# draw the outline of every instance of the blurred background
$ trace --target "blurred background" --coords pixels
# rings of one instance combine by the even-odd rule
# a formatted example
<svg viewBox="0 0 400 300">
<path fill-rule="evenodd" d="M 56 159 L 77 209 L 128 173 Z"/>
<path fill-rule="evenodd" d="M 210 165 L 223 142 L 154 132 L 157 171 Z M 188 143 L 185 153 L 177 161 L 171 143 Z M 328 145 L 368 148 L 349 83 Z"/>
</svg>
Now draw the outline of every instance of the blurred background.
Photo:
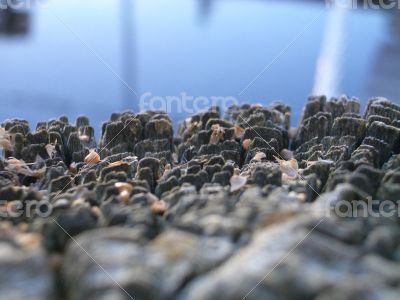
<svg viewBox="0 0 400 300">
<path fill-rule="evenodd" d="M 268 103 L 275 100 L 283 100 L 292 106 L 293 126 L 297 123 L 304 103 L 309 95 L 325 93 L 329 96 L 345 95 L 358 97 L 363 105 L 371 96 L 384 96 L 396 102 L 400 101 L 400 41 L 399 10 L 330 8 L 323 0 L 112 0 L 83 1 L 78 0 L 51 0 L 29 3 L 13 9 L 0 9 L 0 120 L 15 117 L 28 119 L 33 127 L 39 121 L 67 114 L 71 122 L 80 114 L 88 115 L 97 131 L 112 112 L 130 109 L 138 112 L 140 96 L 146 93 L 161 96 L 178 96 L 183 92 L 193 96 L 234 96 L 241 102 Z M 175 124 L 186 116 L 185 112 L 171 111 Z"/>
</svg>

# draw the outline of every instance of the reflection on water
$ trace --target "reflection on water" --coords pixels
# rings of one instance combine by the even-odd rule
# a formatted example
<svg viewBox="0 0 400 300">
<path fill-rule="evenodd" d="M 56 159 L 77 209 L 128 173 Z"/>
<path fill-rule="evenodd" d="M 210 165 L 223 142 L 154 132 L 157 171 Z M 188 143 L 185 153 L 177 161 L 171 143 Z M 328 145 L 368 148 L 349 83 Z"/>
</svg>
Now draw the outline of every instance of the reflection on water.
<svg viewBox="0 0 400 300">
<path fill-rule="evenodd" d="M 328 16 L 322 1 L 214 0 L 138 0 L 134 1 L 116 0 L 82 1 L 75 0 L 62 1 L 50 0 L 47 7 L 35 7 L 29 10 L 30 26 L 25 35 L 0 34 L 0 102 L 2 106 L 0 120 L 16 116 L 35 122 L 64 114 L 72 118 L 80 114 L 88 115 L 96 127 L 109 116 L 110 112 L 126 109 L 138 110 L 140 95 L 147 93 L 162 96 L 178 96 L 183 92 L 195 96 L 232 96 L 244 101 L 267 103 L 273 100 L 281 99 L 291 104 L 294 111 L 294 123 L 298 120 L 300 110 L 314 85 L 316 65 L 320 52 Z M 339 93 L 358 96 L 365 102 L 370 95 L 385 95 L 388 89 L 385 65 L 392 66 L 386 56 L 389 50 L 392 59 L 398 56 L 399 47 L 390 44 L 396 35 L 389 35 L 391 14 L 383 11 L 351 11 L 347 13 L 346 31 L 342 37 L 345 51 L 340 58 L 342 66 L 337 89 Z M 299 32 L 321 13 L 320 17 L 239 97 L 240 92 L 295 39 Z M 176 121 L 185 118 L 185 113 L 171 112 Z M 393 89 L 386 95 L 397 101 L 398 92 Z M 398 81 L 399 76 L 397 67 L 391 77 Z M 4 12 L 0 12 L 0 27 L 4 25 Z"/>
<path fill-rule="evenodd" d="M 7 7 L 2 5 L 5 0 L 0 0 L 0 35 L 6 35 L 11 36 L 20 35 L 24 35 L 28 34 L 30 22 L 30 16 L 29 12 L 23 10 L 7 9 L 2 9 L 3 7 Z"/>
<path fill-rule="evenodd" d="M 377 48 L 376 54 L 371 63 L 372 72 L 369 75 L 369 86 L 368 90 L 371 95 L 378 95 L 384 93 L 389 98 L 397 102 L 400 102 L 400 58 L 399 60 L 400 52 L 400 11 L 398 10 L 393 11 L 393 16 L 390 20 L 390 30 L 381 44 Z"/>
</svg>

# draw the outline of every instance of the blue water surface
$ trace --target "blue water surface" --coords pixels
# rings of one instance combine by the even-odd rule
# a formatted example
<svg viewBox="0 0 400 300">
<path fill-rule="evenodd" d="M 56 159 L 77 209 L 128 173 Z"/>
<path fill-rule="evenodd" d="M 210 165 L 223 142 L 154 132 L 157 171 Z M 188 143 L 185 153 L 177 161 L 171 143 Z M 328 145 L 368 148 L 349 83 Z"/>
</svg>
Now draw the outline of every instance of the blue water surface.
<svg viewBox="0 0 400 300">
<path fill-rule="evenodd" d="M 229 96 L 240 102 L 268 103 L 275 100 L 283 100 L 294 108 L 292 122 L 295 126 L 306 98 L 312 93 L 315 77 L 315 71 L 325 31 L 328 12 L 322 1 L 212 0 L 125 0 L 69 1 L 51 0 L 45 5 L 36 5 L 26 11 L 29 25 L 25 34 L 0 34 L 0 120 L 15 117 L 26 119 L 33 123 L 62 115 L 68 115 L 72 121 L 80 114 L 88 115 L 97 131 L 100 127 L 100 123 L 108 119 L 111 112 L 130 109 L 138 112 L 143 94 L 154 96 L 180 96 L 183 92 L 194 97 Z M 391 33 L 391 12 L 358 10 L 348 12 L 346 23 L 344 52 L 341 58 L 340 82 L 338 92 L 359 97 L 364 104 L 370 96 L 396 97 L 398 90 L 390 90 L 387 86 L 370 84 L 377 79 L 377 68 L 384 60 L 385 47 L 397 37 Z M 170 112 L 175 124 L 193 112 L 175 107 Z"/>
</svg>

